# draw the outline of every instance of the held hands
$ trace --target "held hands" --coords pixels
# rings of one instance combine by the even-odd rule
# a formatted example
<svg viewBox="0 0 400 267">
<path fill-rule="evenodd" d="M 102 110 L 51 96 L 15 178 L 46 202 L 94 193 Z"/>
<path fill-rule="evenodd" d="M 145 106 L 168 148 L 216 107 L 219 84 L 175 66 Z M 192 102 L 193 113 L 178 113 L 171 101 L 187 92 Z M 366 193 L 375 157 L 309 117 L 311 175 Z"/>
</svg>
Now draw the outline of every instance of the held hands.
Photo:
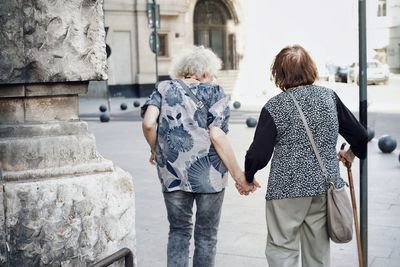
<svg viewBox="0 0 400 267">
<path fill-rule="evenodd" d="M 236 181 L 235 186 L 238 191 L 241 195 L 249 195 L 249 193 L 253 193 L 254 192 L 259 188 L 261 187 L 257 180 L 255 178 L 252 183 L 248 183 L 243 172 L 241 172 L 239 176 L 234 177 L 235 183 Z"/>
<path fill-rule="evenodd" d="M 241 195 L 246 195 L 246 196 L 256 191 L 257 189 L 261 187 L 259 183 L 255 178 L 252 183 L 248 183 L 245 176 L 244 172 L 240 170 L 240 172 L 239 172 L 234 176 L 233 177 L 235 181 L 235 186 L 238 191 Z M 151 150 L 151 154 L 149 159 L 149 163 L 153 165 L 156 165 L 155 156 L 155 154 L 153 150 Z"/>
</svg>

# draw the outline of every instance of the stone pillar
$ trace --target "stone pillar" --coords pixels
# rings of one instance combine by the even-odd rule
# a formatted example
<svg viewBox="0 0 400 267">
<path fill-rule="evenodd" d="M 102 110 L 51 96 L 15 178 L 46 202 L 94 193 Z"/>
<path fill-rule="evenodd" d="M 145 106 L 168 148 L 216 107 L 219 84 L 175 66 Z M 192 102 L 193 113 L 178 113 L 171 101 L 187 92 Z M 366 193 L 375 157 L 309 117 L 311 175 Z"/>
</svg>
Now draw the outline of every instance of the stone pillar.
<svg viewBox="0 0 400 267">
<path fill-rule="evenodd" d="M 20 0 L 16 1 L 1 1 L 0 6 L 0 22 L 3 27 L 0 34 L 0 117 L 0 177 L 1 181 L 0 198 L 0 266 L 87 266 L 124 247 L 130 248 L 135 254 L 134 189 L 131 176 L 97 153 L 94 136 L 88 132 L 87 124 L 79 120 L 78 105 L 78 94 L 86 93 L 89 80 L 106 80 L 106 63 L 102 1 L 82 0 L 56 1 L 36 0 Z"/>
</svg>

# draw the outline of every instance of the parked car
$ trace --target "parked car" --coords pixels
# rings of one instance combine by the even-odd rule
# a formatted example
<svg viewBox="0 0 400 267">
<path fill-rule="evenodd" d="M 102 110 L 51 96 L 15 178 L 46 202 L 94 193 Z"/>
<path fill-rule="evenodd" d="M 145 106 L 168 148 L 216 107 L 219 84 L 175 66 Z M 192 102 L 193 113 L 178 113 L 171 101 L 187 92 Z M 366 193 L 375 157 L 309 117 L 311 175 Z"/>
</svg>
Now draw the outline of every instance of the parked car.
<svg viewBox="0 0 400 267">
<path fill-rule="evenodd" d="M 343 66 L 338 66 L 336 70 L 335 76 L 335 80 L 336 82 L 340 82 L 347 83 L 349 70 L 349 66 L 347 65 L 341 65 Z"/>
<path fill-rule="evenodd" d="M 367 62 L 367 83 L 370 84 L 387 83 L 389 78 L 389 70 L 388 66 L 383 64 L 376 60 L 372 60 Z M 358 62 L 354 62 L 350 67 L 348 73 L 348 82 L 354 82 L 359 83 L 359 69 Z"/>
</svg>

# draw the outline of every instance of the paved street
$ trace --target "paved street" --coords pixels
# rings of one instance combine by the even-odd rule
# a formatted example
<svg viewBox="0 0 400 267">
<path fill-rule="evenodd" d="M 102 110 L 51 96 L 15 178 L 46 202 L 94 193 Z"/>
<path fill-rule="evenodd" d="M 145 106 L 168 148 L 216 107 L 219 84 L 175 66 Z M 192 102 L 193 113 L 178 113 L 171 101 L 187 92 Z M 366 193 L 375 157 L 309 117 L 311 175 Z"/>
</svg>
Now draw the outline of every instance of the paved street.
<svg viewBox="0 0 400 267">
<path fill-rule="evenodd" d="M 90 131 L 95 135 L 100 153 L 131 174 L 134 180 L 136 195 L 136 222 L 138 263 L 140 267 L 159 267 L 166 266 L 166 249 L 168 226 L 164 204 L 155 168 L 148 163 L 149 149 L 142 135 L 138 108 L 134 109 L 132 105 L 133 99 L 112 98 L 112 117 L 110 123 L 100 123 L 98 108 L 99 104 L 106 104 L 106 100 L 82 98 L 80 102 L 81 119 L 88 121 Z M 399 150 L 389 155 L 382 154 L 377 147 L 377 141 L 373 140 L 369 145 L 369 265 L 376 267 L 391 267 L 400 266 L 400 164 L 398 160 Z M 256 175 L 262 184 L 262 188 L 249 197 L 239 196 L 231 182 L 226 192 L 220 227 L 216 266 L 267 266 L 264 253 L 266 234 L 264 210 L 268 167 Z M 369 86 L 369 125 L 375 129 L 377 138 L 383 134 L 389 134 L 396 138 L 400 147 L 400 77 L 395 75 L 388 85 Z M 229 137 L 235 149 L 239 161 L 243 162 L 244 156 L 254 134 L 254 129 L 247 128 L 244 122 L 249 115 L 256 116 L 266 99 L 256 103 L 242 103 L 242 109 L 233 111 Z M 357 254 L 355 242 L 342 245 L 332 244 L 332 267 L 350 267 L 357 266 Z M 354 85 L 340 84 L 329 84 L 334 88 L 345 104 L 355 111 L 358 109 L 358 91 Z M 356 188 L 359 184 L 358 173 L 358 161 L 356 161 L 353 170 Z M 118 105 L 123 102 L 128 103 L 128 111 L 121 112 Z M 346 175 L 344 167 L 342 176 Z"/>
</svg>

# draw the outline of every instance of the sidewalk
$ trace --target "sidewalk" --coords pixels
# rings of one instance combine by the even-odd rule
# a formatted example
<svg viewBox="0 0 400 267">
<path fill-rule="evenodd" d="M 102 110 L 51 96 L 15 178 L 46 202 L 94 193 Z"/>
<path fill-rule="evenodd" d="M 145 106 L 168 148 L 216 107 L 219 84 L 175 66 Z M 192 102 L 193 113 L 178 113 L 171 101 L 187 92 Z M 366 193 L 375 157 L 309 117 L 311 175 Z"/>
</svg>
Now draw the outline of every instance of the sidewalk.
<svg viewBox="0 0 400 267">
<path fill-rule="evenodd" d="M 99 152 L 105 157 L 132 174 L 134 180 L 136 196 L 136 219 L 138 267 L 166 267 L 166 248 L 168 232 L 168 225 L 165 208 L 155 168 L 148 163 L 148 147 L 141 133 L 141 125 L 139 119 L 139 109 L 133 109 L 132 99 L 118 99 L 112 98 L 112 120 L 108 123 L 99 123 L 98 118 L 98 106 L 101 102 L 107 104 L 105 100 L 82 100 L 80 107 L 81 115 L 90 114 L 81 118 L 89 122 L 89 130 L 95 134 Z M 385 155 L 378 151 L 376 140 L 369 144 L 369 262 L 369 266 L 380 267 L 380 266 L 391 267 L 400 266 L 400 165 L 397 158 L 399 152 Z M 220 227 L 216 263 L 217 267 L 251 266 L 258 267 L 267 266 L 264 254 L 266 235 L 266 229 L 264 209 L 265 202 L 264 198 L 269 166 L 256 175 L 262 184 L 262 188 L 248 197 L 240 196 L 236 191 L 231 180 L 226 191 Z M 234 146 L 239 162 L 243 162 L 245 153 L 253 137 L 254 128 L 247 128 L 244 121 L 248 114 L 244 112 L 234 111 L 235 122 L 230 125 L 229 138 Z M 350 267 L 357 266 L 357 254 L 355 241 L 342 245 L 332 244 L 331 258 L 333 267 Z M 356 190 L 359 186 L 358 161 L 356 161 L 353 168 Z M 119 111 L 120 102 L 127 102 L 129 111 Z M 258 111 L 252 110 L 247 111 L 258 116 Z M 342 176 L 346 176 L 345 169 L 342 167 Z"/>
</svg>

